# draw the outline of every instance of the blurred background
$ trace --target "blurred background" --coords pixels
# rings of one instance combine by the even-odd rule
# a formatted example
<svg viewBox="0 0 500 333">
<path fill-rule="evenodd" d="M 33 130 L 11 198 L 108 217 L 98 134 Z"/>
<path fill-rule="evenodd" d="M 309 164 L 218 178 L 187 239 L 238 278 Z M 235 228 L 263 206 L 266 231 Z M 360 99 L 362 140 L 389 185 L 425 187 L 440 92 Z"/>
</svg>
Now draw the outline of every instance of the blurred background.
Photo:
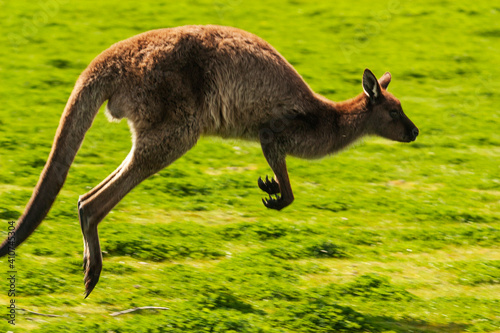
<svg viewBox="0 0 500 333">
<path fill-rule="evenodd" d="M 0 330 L 18 332 L 496 332 L 500 331 L 500 253 L 499 249 L 500 187 L 500 92 L 500 5 L 490 1 L 304 1 L 223 1 L 96 1 L 44 0 L 36 1 L 0 1 L 0 235 L 6 238 L 9 221 L 16 221 L 28 201 L 47 158 L 61 114 L 76 79 L 91 60 L 110 45 L 144 31 L 189 24 L 214 24 L 234 26 L 254 33 L 271 43 L 298 71 L 315 91 L 337 102 L 360 94 L 363 69 L 369 68 L 378 76 L 389 70 L 393 78 L 388 90 L 400 99 L 406 113 L 420 129 L 420 137 L 411 145 L 370 137 L 338 155 L 311 162 L 289 157 L 288 167 L 296 202 L 279 213 L 263 207 L 257 177 L 271 174 L 258 143 L 202 137 L 197 146 L 171 166 L 137 186 L 105 219 L 99 228 L 104 261 L 100 282 L 88 299 L 83 300 L 82 243 L 76 203 L 79 196 L 94 187 L 120 164 L 130 149 L 130 135 L 126 122 L 108 123 L 101 109 L 81 148 L 62 191 L 44 223 L 16 252 L 16 326 L 0 321 Z M 11 299 L 7 277 L 9 261 L 0 258 L 2 318 Z M 113 317 L 110 313 L 142 306 L 162 306 L 170 310 L 144 310 Z M 56 316 L 47 318 L 28 311 Z"/>
</svg>

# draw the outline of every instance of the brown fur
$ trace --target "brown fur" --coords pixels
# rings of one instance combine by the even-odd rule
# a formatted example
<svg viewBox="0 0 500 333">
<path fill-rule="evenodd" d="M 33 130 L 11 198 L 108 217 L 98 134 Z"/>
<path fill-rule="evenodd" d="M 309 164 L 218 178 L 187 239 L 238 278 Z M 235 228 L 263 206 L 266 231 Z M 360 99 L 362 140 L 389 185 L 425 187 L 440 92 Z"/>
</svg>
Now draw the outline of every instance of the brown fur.
<svg viewBox="0 0 500 333">
<path fill-rule="evenodd" d="M 348 101 L 336 103 L 314 93 L 295 70 L 271 45 L 254 35 L 234 28 L 215 26 L 187 26 L 147 32 L 115 44 L 98 56 L 80 76 L 65 108 L 48 161 L 24 213 L 18 221 L 14 242 L 16 246 L 26 239 L 44 219 L 62 186 L 75 155 L 101 104 L 108 99 L 107 114 L 112 119 L 127 118 L 133 135 L 133 147 L 125 161 L 104 181 L 78 200 L 79 215 L 84 241 L 84 258 L 86 297 L 93 290 L 100 276 L 102 260 L 97 228 L 98 224 L 127 193 L 142 181 L 170 164 L 195 145 L 200 135 L 214 135 L 260 141 L 264 154 L 277 179 L 259 179 L 258 186 L 271 196 L 263 202 L 269 208 L 280 210 L 294 201 L 288 176 L 285 159 L 288 154 L 304 158 L 318 158 L 338 151 L 364 135 L 371 134 L 405 142 L 414 141 L 419 131 L 404 114 L 398 100 L 386 90 L 391 78 L 388 72 L 378 81 L 369 70 L 364 70 L 363 85 L 365 92 Z M 6 255 L 9 243 L 6 239 L 0 249 L 0 255 Z"/>
</svg>

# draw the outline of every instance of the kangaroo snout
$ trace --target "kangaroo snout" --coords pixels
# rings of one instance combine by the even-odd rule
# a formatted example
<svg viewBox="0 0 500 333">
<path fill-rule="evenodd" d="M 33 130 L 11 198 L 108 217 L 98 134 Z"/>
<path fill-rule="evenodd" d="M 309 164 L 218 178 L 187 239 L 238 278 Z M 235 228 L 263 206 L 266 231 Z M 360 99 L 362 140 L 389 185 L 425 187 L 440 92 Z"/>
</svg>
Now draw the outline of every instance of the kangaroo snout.
<svg viewBox="0 0 500 333">
<path fill-rule="evenodd" d="M 416 140 L 416 139 L 419 134 L 419 129 L 417 127 L 413 127 L 409 132 L 408 136 L 407 134 L 408 140 L 408 142 L 412 142 Z"/>
<path fill-rule="evenodd" d="M 412 131 L 413 137 L 413 142 L 419 134 L 419 131 L 417 127 L 415 127 Z"/>
</svg>

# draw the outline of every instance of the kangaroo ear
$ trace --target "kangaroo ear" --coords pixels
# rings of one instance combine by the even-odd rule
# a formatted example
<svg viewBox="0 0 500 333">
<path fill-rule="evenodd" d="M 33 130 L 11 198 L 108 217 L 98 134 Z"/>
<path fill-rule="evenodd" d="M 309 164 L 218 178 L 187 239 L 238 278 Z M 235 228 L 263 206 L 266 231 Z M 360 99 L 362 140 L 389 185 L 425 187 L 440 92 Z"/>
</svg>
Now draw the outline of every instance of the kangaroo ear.
<svg viewBox="0 0 500 333">
<path fill-rule="evenodd" d="M 383 89 L 387 89 L 388 86 L 391 81 L 391 74 L 388 72 L 387 72 L 378 80 L 380 85 Z"/>
<path fill-rule="evenodd" d="M 366 95 L 369 96 L 371 101 L 375 102 L 377 98 L 381 95 L 381 89 L 380 85 L 375 76 L 369 69 L 365 69 L 363 76 L 363 82 L 362 80 L 363 89 Z"/>
</svg>

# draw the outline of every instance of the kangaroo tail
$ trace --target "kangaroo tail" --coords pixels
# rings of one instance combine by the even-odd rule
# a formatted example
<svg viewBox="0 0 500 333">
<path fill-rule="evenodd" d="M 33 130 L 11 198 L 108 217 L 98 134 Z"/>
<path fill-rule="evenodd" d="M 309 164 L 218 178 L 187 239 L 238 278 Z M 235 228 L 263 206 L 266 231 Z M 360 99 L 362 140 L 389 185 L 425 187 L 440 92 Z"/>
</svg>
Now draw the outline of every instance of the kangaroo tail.
<svg viewBox="0 0 500 333">
<path fill-rule="evenodd" d="M 90 127 L 100 107 L 110 96 L 110 85 L 103 74 L 103 67 L 90 65 L 80 76 L 67 103 L 59 124 L 48 160 L 43 170 L 29 202 L 26 207 L 24 212 L 17 222 L 16 226 L 0 246 L 0 258 L 19 245 L 31 235 L 48 213 L 64 183 L 70 167 L 83 141 L 85 134 Z"/>
</svg>

